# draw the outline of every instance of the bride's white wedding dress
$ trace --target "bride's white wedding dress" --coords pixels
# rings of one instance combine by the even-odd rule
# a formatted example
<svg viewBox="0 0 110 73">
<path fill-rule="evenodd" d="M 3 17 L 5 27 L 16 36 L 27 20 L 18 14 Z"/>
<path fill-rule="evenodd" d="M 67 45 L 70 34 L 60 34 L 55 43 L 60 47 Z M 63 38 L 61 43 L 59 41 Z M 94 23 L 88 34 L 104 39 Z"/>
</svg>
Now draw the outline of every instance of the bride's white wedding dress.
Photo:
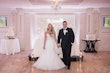
<svg viewBox="0 0 110 73">
<path fill-rule="evenodd" d="M 50 70 L 57 70 L 62 68 L 65 67 L 64 63 L 63 62 L 56 53 L 55 50 L 55 42 L 53 37 L 48 34 L 47 35 L 47 36 L 45 48 L 44 52 L 39 58 L 33 65 L 33 66 L 39 68 L 37 69 Z"/>
</svg>

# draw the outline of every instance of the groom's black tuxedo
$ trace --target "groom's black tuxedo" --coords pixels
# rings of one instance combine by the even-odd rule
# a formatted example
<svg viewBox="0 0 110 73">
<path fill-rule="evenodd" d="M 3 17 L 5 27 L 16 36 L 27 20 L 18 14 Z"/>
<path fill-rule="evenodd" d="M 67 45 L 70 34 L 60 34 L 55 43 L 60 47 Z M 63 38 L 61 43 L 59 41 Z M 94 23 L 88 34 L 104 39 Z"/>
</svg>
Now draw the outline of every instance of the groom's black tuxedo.
<svg viewBox="0 0 110 73">
<path fill-rule="evenodd" d="M 70 67 L 71 61 L 70 54 L 71 56 L 71 47 L 73 42 L 74 44 L 74 38 L 75 38 L 73 30 L 71 28 L 67 28 L 66 30 L 66 34 L 64 34 L 64 29 L 62 29 L 59 31 L 58 38 L 58 43 L 61 43 L 62 53 L 63 51 L 63 60 L 66 66 L 67 65 L 69 67 Z"/>
</svg>

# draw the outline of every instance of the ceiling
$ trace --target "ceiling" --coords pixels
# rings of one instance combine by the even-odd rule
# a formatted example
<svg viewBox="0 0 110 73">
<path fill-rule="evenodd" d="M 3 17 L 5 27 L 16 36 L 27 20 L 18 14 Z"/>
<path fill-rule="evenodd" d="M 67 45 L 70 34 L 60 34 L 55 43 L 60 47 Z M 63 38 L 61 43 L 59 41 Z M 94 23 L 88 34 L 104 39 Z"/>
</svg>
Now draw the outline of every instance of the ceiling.
<svg viewBox="0 0 110 73">
<path fill-rule="evenodd" d="M 26 8 L 30 9 L 39 8 L 51 8 L 51 1 L 53 0 L 0 0 L 0 8 Z M 60 0 L 62 3 L 61 7 L 62 5 L 62 8 L 110 8 L 110 0 Z"/>
</svg>

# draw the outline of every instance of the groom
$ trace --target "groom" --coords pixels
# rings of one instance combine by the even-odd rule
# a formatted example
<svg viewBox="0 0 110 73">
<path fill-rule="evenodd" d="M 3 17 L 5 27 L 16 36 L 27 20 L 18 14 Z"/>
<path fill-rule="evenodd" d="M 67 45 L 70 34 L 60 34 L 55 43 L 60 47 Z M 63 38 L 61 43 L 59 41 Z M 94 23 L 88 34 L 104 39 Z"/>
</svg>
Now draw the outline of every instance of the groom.
<svg viewBox="0 0 110 73">
<path fill-rule="evenodd" d="M 59 45 L 58 45 L 60 48 L 60 42 L 61 44 L 61 46 L 63 54 L 63 61 L 64 63 L 67 67 L 67 69 L 70 69 L 71 61 L 71 51 L 72 43 L 74 43 L 74 40 L 75 36 L 73 31 L 72 28 L 68 28 L 67 25 L 67 21 L 63 21 L 63 27 L 64 28 L 60 29 L 58 36 L 58 43 Z"/>
</svg>

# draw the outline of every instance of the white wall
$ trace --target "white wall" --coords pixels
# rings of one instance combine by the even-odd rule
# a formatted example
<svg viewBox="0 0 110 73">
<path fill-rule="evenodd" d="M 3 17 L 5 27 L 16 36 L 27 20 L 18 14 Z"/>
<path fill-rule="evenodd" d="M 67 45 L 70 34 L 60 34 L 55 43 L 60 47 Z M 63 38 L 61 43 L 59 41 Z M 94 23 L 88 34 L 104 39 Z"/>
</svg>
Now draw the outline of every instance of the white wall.
<svg viewBox="0 0 110 73">
<path fill-rule="evenodd" d="M 77 48 L 81 49 L 81 50 L 85 49 L 85 45 L 84 41 L 81 40 L 84 39 L 85 39 L 85 35 L 88 33 L 96 34 L 97 38 L 98 39 L 102 41 L 97 42 L 96 47 L 97 50 L 100 51 L 110 51 L 110 41 L 108 41 L 110 38 L 110 28 L 103 28 L 102 25 L 102 20 L 104 16 L 110 16 L 110 8 L 105 8 L 95 9 L 91 8 L 85 9 L 64 9 L 63 11 L 63 9 L 56 11 L 49 9 L 41 9 L 43 10 L 37 9 L 39 10 L 25 9 L 19 8 L 17 9 L 0 9 L 0 15 L 4 15 L 7 16 L 8 20 L 8 26 L 12 26 L 11 25 L 15 26 L 16 30 L 15 31 L 17 36 L 20 40 L 21 49 L 24 50 L 32 48 L 32 46 L 34 43 L 32 44 L 33 39 L 32 38 L 34 37 L 33 32 L 34 34 L 34 30 L 32 30 L 34 25 L 35 25 L 36 20 L 35 19 L 35 15 L 44 14 L 63 14 L 68 15 L 66 14 L 71 14 L 75 16 L 75 30 L 77 42 Z"/>
<path fill-rule="evenodd" d="M 110 41 L 108 41 L 110 38 L 110 28 L 104 28 L 103 25 L 103 17 L 106 16 L 110 16 L 110 8 L 105 9 L 107 8 L 102 9 L 104 8 L 100 9 L 94 9 L 90 8 L 92 9 L 87 9 L 87 12 L 82 14 L 81 15 L 81 27 L 80 36 L 81 34 L 80 40 L 81 41 L 80 46 L 82 46 L 81 49 L 85 49 L 83 48 L 85 47 L 83 41 L 81 39 L 83 39 L 85 36 L 85 34 L 92 33 L 92 34 L 96 34 L 96 38 L 99 40 L 101 40 L 96 43 L 96 50 L 101 51 L 110 51 Z"/>
</svg>

